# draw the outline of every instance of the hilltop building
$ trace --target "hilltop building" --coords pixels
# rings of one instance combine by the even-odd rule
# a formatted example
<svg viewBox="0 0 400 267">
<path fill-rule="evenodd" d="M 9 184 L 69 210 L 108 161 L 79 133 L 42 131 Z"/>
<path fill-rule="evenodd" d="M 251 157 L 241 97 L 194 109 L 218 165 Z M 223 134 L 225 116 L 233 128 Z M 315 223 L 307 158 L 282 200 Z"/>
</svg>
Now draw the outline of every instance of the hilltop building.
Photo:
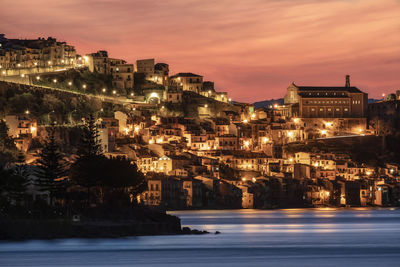
<svg viewBox="0 0 400 267">
<path fill-rule="evenodd" d="M 366 117 L 367 106 L 368 102 L 368 95 L 356 87 L 350 86 L 349 76 L 346 76 L 346 85 L 342 87 L 318 86 L 299 86 L 293 83 L 287 88 L 287 93 L 284 98 L 284 105 L 291 105 L 292 114 L 301 118 L 361 118 Z"/>
<path fill-rule="evenodd" d="M 86 55 L 85 58 L 85 62 L 91 72 L 95 72 L 100 73 L 106 75 L 112 75 L 113 79 L 112 84 L 116 89 L 129 91 L 133 89 L 134 83 L 133 75 L 134 69 L 134 64 L 127 64 L 125 60 L 112 58 L 109 58 L 107 51 L 98 51 L 98 52 Z"/>
<path fill-rule="evenodd" d="M 67 67 L 73 67 L 76 63 L 76 51 L 74 47 L 64 42 L 59 42 L 53 37 L 33 39 L 7 39 L 4 34 L 0 34 L 0 75 L 15 75 L 26 74 L 44 71 L 49 71 L 53 68 L 58 66 Z"/>
</svg>

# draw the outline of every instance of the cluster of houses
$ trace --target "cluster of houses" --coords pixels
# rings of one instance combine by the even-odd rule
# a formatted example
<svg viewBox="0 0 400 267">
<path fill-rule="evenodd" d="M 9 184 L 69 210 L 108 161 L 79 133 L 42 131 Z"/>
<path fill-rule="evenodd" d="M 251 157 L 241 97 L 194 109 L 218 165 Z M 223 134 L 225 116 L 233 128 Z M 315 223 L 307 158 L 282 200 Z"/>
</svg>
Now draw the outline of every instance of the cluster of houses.
<svg viewBox="0 0 400 267">
<path fill-rule="evenodd" d="M 113 87 L 133 93 L 127 95 L 132 104 L 115 110 L 113 117 L 99 117 L 97 121 L 99 137 L 104 154 L 110 157 L 124 157 L 135 163 L 146 176 L 148 187 L 137 200 L 145 205 L 170 208 L 261 208 L 329 205 L 338 206 L 397 205 L 400 200 L 399 165 L 393 162 L 378 168 L 355 162 L 348 153 L 338 150 L 291 151 L 286 148 L 291 145 L 305 145 L 311 141 L 350 138 L 363 138 L 377 133 L 377 129 L 368 126 L 368 95 L 357 88 L 350 86 L 350 77 L 346 77 L 345 87 L 317 86 L 299 86 L 293 83 L 287 89 L 283 104 L 273 103 L 269 106 L 256 108 L 251 104 L 232 102 L 225 93 L 215 91 L 213 82 L 203 80 L 203 76 L 186 72 L 169 76 L 169 65 L 164 63 L 155 63 L 154 59 L 139 60 L 134 64 L 128 64 L 123 60 L 110 58 L 105 50 L 82 57 L 81 61 L 90 71 L 113 76 Z M 30 141 L 40 135 L 42 128 L 29 113 L 5 116 L 10 135 L 14 137 L 19 149 L 28 152 Z M 185 97 L 187 93 L 202 99 L 197 103 L 196 116 L 175 115 L 169 107 L 186 106 Z M 134 92 L 134 75 L 140 75 L 148 82 L 142 86 L 142 94 L 138 97 Z M 64 55 L 69 48 L 62 43 L 47 41 L 63 47 Z M 43 43 L 41 39 L 35 43 Z"/>
</svg>

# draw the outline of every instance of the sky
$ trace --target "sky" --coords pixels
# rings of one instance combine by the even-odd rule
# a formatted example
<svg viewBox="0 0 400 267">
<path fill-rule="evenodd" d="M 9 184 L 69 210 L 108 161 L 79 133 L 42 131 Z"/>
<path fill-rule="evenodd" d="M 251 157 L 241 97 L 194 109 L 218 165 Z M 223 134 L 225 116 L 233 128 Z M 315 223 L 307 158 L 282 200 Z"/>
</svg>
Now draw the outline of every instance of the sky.
<svg viewBox="0 0 400 267">
<path fill-rule="evenodd" d="M 291 81 L 298 85 L 337 86 L 345 85 L 345 74 L 351 75 L 351 84 L 368 93 L 370 98 L 378 98 L 384 93 L 390 93 L 400 89 L 400 0 L 117 0 L 1 0 L 0 15 L 0 32 L 11 38 L 32 38 L 52 36 L 75 46 L 81 55 L 107 49 L 110 57 L 121 58 L 133 64 L 137 59 L 152 58 L 170 65 L 170 73 L 191 72 L 202 75 L 204 79 L 214 81 L 217 91 L 226 91 L 233 100 L 251 102 L 283 97 Z"/>
</svg>

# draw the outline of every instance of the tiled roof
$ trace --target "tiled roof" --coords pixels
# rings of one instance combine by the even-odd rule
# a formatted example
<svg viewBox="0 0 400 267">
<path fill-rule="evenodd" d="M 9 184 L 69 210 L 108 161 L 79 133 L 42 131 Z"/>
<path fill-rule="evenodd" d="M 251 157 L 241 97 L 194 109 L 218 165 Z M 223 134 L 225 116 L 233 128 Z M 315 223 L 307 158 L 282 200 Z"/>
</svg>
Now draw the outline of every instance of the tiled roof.
<svg viewBox="0 0 400 267">
<path fill-rule="evenodd" d="M 298 86 L 296 85 L 300 92 L 303 91 L 343 91 L 351 93 L 363 93 L 356 87 L 332 87 L 326 86 L 328 87 L 316 86 L 318 87 L 310 86 Z"/>
</svg>

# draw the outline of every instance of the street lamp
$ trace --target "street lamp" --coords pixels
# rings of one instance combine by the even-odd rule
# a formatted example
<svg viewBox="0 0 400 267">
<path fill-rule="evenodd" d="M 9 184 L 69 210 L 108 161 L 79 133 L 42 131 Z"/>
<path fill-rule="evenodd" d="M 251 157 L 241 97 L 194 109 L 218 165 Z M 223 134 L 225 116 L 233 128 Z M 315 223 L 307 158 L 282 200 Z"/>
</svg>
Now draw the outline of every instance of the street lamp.
<svg viewBox="0 0 400 267">
<path fill-rule="evenodd" d="M 111 92 L 115 95 L 116 94 L 116 90 L 114 90 Z"/>
<path fill-rule="evenodd" d="M 54 78 L 53 83 L 57 83 L 57 79 L 55 79 Z"/>
<path fill-rule="evenodd" d="M 104 94 L 106 92 L 106 88 L 103 88 L 102 91 Z"/>
<path fill-rule="evenodd" d="M 72 86 L 72 81 L 68 82 L 68 85 L 71 86 Z"/>
<path fill-rule="evenodd" d="M 85 83 L 82 87 L 83 89 L 87 89 L 85 88 L 87 87 Z"/>
</svg>

